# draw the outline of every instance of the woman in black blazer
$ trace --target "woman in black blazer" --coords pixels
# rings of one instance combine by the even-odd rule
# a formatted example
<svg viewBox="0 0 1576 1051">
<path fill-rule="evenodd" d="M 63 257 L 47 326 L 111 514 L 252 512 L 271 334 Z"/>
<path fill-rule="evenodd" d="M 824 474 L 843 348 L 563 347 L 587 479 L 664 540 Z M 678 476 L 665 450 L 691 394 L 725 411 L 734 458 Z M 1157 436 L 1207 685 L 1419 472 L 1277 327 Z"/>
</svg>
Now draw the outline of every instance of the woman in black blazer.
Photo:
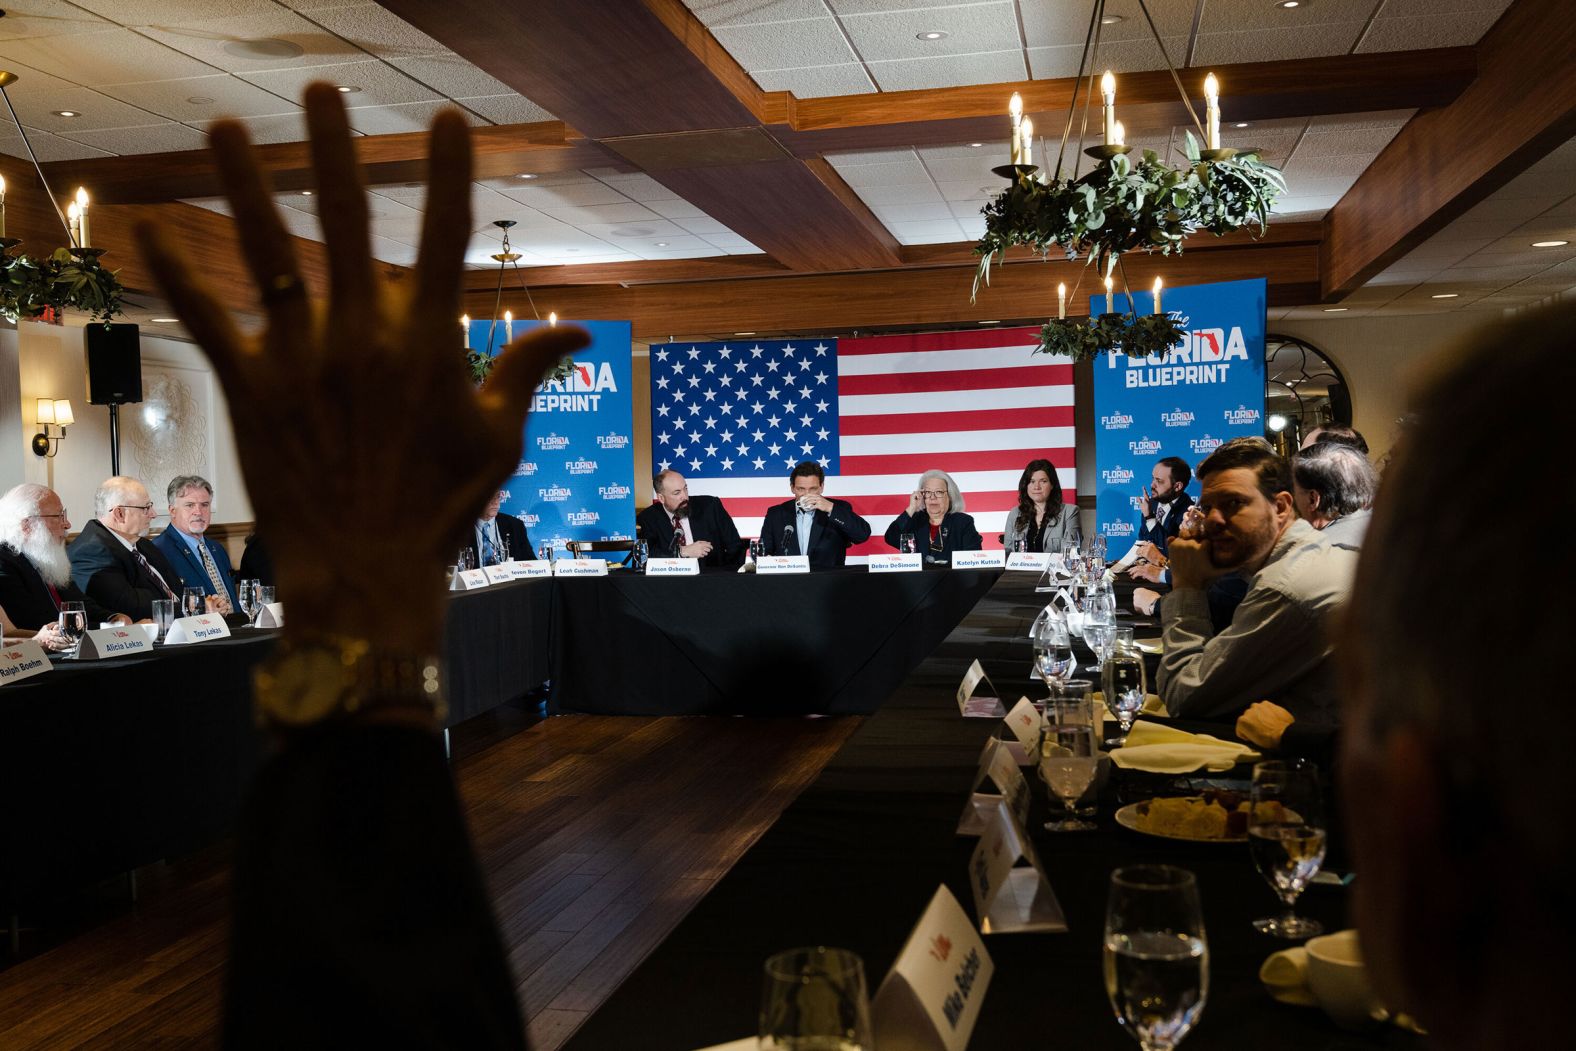
<svg viewBox="0 0 1576 1051">
<path fill-rule="evenodd" d="M 886 531 L 884 539 L 891 547 L 900 549 L 900 535 L 906 533 L 914 534 L 917 550 L 925 554 L 925 562 L 933 564 L 949 563 L 952 551 L 981 550 L 982 540 L 970 515 L 963 513 L 964 501 L 954 480 L 944 471 L 932 470 L 924 473 L 911 496 L 907 512 L 896 517 Z"/>
</svg>

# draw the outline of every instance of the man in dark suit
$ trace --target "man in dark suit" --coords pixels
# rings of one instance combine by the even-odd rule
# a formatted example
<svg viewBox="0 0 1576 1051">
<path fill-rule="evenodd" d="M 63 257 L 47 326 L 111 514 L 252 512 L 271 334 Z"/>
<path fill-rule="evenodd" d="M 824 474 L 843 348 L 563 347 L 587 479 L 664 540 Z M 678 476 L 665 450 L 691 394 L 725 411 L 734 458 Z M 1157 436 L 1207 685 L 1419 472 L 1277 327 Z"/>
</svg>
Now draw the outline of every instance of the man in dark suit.
<svg viewBox="0 0 1576 1051">
<path fill-rule="evenodd" d="M 88 522 L 78 537 L 68 548 L 73 581 L 85 594 L 107 608 L 124 612 L 136 620 L 150 619 L 154 599 L 179 598 L 176 589 L 182 586 L 182 577 L 146 535 L 154 516 L 153 504 L 144 485 L 135 479 L 118 475 L 105 481 L 94 495 L 95 520 Z"/>
<path fill-rule="evenodd" d="M 1177 535 L 1187 510 L 1194 501 L 1185 491 L 1192 478 L 1192 472 L 1186 460 L 1173 456 L 1158 460 L 1152 471 L 1151 485 L 1139 497 L 1142 521 L 1138 534 L 1140 561 L 1128 573 L 1134 579 L 1157 583 L 1169 583 L 1165 573 L 1165 562 L 1169 541 Z"/>
<path fill-rule="evenodd" d="M 847 548 L 868 540 L 871 530 L 869 523 L 854 512 L 849 502 L 826 498 L 822 492 L 825 480 L 824 469 L 815 460 L 806 460 L 796 465 L 789 478 L 793 499 L 769 508 L 763 522 L 761 538 L 763 554 L 772 555 L 808 555 L 812 570 L 841 568 L 845 564 Z"/>
<path fill-rule="evenodd" d="M 511 560 L 528 560 L 536 558 L 525 524 L 518 518 L 499 511 L 505 494 L 501 490 L 495 493 L 476 522 L 471 534 L 469 546 L 472 568 L 478 568 Z"/>
<path fill-rule="evenodd" d="M 662 470 L 653 479 L 656 501 L 637 515 L 637 523 L 653 557 L 696 557 L 707 567 L 735 567 L 742 562 L 744 545 L 730 516 L 718 498 L 707 496 L 690 497 L 684 477 L 676 471 Z"/>
<path fill-rule="evenodd" d="M 204 535 L 211 522 L 213 496 L 212 485 L 200 476 L 184 475 L 172 479 L 167 491 L 171 524 L 152 542 L 166 557 L 181 579 L 181 587 L 203 589 L 209 611 L 228 614 L 240 607 L 233 570 L 226 549 Z M 167 581 L 174 590 L 174 581 Z"/>
<path fill-rule="evenodd" d="M 108 621 L 124 624 L 130 620 L 82 594 L 71 581 L 71 566 L 64 541 L 71 525 L 59 496 L 45 486 L 25 482 L 8 491 L 0 500 L 0 614 L 4 619 L 8 634 L 36 632 L 57 624 L 60 604 L 66 601 L 83 601 L 89 627 Z M 40 639 L 49 650 L 65 648 L 64 635 L 55 646 L 50 638 Z"/>
</svg>

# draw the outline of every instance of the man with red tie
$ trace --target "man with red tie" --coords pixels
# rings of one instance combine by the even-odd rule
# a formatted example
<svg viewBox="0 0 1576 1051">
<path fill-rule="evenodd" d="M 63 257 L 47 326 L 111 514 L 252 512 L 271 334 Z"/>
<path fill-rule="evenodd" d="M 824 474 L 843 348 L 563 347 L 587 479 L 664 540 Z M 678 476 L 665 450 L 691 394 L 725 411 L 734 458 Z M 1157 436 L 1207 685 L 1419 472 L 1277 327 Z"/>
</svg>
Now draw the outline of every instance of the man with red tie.
<svg viewBox="0 0 1576 1051">
<path fill-rule="evenodd" d="M 45 486 L 27 483 L 17 486 L 0 497 L 0 614 L 4 620 L 7 634 L 36 632 L 57 624 L 60 605 L 63 601 L 82 601 L 90 626 L 109 621 L 128 624 L 130 618 L 106 608 L 78 590 L 71 580 L 71 568 L 65 541 L 71 524 L 58 494 Z M 65 648 L 63 635 L 56 646 L 52 635 L 40 640 L 50 649 Z"/>
<path fill-rule="evenodd" d="M 68 547 L 73 582 L 85 595 L 108 608 L 121 611 L 136 619 L 151 618 L 151 604 L 155 599 L 179 598 L 176 589 L 182 588 L 182 578 L 158 548 L 145 537 L 156 513 L 145 485 L 133 478 L 117 476 L 107 479 L 94 495 L 95 520 L 87 523 L 78 538 Z"/>
</svg>

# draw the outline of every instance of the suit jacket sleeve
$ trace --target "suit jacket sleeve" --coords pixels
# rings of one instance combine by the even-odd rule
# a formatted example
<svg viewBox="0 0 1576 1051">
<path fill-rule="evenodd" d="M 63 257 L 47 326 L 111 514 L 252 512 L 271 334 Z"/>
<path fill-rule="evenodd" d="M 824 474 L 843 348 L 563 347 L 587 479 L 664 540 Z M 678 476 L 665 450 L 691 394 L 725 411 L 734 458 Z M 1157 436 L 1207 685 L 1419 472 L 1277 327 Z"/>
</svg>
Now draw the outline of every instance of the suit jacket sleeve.
<svg viewBox="0 0 1576 1051">
<path fill-rule="evenodd" d="M 731 517 L 720 499 L 713 498 L 715 512 L 715 526 L 718 539 L 715 552 L 716 560 L 714 564 L 721 566 L 736 566 L 743 563 L 744 544 Z"/>
<path fill-rule="evenodd" d="M 783 547 L 782 538 L 786 515 L 783 504 L 778 504 L 768 508 L 762 524 L 760 539 L 763 554 L 771 556 L 787 554 Z"/>
<path fill-rule="evenodd" d="M 653 503 L 640 511 L 637 515 L 637 522 L 647 543 L 651 557 L 663 558 L 671 556 L 674 531 L 660 505 Z"/>
<path fill-rule="evenodd" d="M 954 518 L 953 533 L 949 538 L 949 551 L 964 551 L 981 550 L 983 545 L 982 538 L 978 532 L 972 516 L 959 511 Z"/>
<path fill-rule="evenodd" d="M 904 512 L 895 517 L 885 532 L 883 538 L 886 543 L 896 551 L 899 547 L 900 534 L 907 532 L 918 534 L 920 530 L 915 527 L 914 520 L 908 513 Z"/>
<path fill-rule="evenodd" d="M 79 536 L 69 549 L 73 582 L 83 593 L 105 607 L 125 613 L 135 621 L 150 617 L 152 599 L 163 597 L 149 589 L 136 587 L 128 576 L 120 555 L 109 548 L 108 543 L 118 543 L 111 537 L 100 537 L 90 532 Z M 123 554 L 128 561 L 131 555 Z"/>
<path fill-rule="evenodd" d="M 840 500 L 832 500 L 833 508 L 827 515 L 827 519 L 843 538 L 845 548 L 864 542 L 869 539 L 871 532 L 870 524 L 855 512 L 848 502 Z"/>
</svg>

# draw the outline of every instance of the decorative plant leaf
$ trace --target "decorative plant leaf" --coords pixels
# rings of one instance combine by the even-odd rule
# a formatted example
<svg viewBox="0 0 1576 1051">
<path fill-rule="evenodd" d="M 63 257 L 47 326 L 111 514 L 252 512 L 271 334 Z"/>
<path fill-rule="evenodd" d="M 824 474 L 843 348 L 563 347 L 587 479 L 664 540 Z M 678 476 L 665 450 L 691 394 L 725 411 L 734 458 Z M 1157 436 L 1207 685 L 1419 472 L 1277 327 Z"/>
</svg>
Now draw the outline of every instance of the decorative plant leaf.
<svg viewBox="0 0 1576 1051">
<path fill-rule="evenodd" d="M 38 317 L 51 307 L 58 313 L 68 309 L 86 310 L 92 318 L 108 324 L 112 318 L 123 313 L 122 300 L 125 290 L 118 280 L 118 271 L 108 271 L 94 259 L 77 259 L 66 248 L 58 248 L 40 263 L 23 254 L 0 256 L 0 314 L 13 322 L 21 317 Z"/>
</svg>

